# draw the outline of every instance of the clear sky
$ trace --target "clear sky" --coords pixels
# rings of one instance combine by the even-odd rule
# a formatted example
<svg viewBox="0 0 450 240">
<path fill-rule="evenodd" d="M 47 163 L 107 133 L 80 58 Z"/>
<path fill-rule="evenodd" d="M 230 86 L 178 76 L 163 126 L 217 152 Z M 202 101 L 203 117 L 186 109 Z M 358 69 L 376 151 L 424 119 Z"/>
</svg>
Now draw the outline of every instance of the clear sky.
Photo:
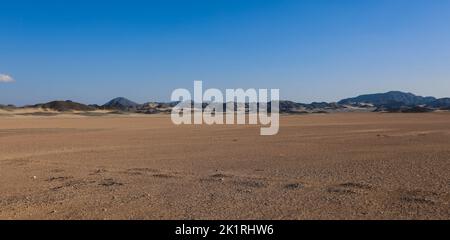
<svg viewBox="0 0 450 240">
<path fill-rule="evenodd" d="M 252 1 L 248 0 L 160 1 L 111 1 L 80 0 L 50 1 L 0 0 L 0 103 L 28 104 L 58 99 L 101 104 L 117 96 L 123 96 L 138 102 L 169 100 L 172 90 L 176 88 L 193 88 L 193 80 L 203 80 L 205 88 L 280 88 L 281 98 L 302 102 L 333 101 L 361 94 L 397 90 L 410 91 L 421 95 L 450 96 L 450 0 L 294 0 Z"/>
</svg>

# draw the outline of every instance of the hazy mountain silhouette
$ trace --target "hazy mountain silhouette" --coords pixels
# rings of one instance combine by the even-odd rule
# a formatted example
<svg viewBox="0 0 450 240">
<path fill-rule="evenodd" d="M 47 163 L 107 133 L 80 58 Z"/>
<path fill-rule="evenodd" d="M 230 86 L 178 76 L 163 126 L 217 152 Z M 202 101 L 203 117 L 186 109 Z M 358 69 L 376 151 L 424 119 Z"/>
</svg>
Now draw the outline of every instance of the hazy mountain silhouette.
<svg viewBox="0 0 450 240">
<path fill-rule="evenodd" d="M 435 108 L 444 109 L 450 109 L 450 98 L 441 98 L 427 104 L 427 106 Z"/>
<path fill-rule="evenodd" d="M 338 102 L 340 104 L 349 104 L 347 105 L 368 103 L 378 107 L 383 106 L 387 106 L 404 105 L 409 106 L 422 105 L 429 104 L 437 99 L 433 97 L 424 97 L 415 95 L 411 93 L 407 93 L 399 91 L 389 91 L 391 92 L 383 93 L 371 94 L 361 95 L 357 97 L 344 99 Z"/>
</svg>

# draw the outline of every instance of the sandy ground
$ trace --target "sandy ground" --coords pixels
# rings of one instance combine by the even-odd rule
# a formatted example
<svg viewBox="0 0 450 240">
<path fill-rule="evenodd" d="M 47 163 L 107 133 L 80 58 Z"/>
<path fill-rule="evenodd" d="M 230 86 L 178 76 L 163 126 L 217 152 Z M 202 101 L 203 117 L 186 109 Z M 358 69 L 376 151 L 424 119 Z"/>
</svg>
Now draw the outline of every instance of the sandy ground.
<svg viewBox="0 0 450 240">
<path fill-rule="evenodd" d="M 0 219 L 450 219 L 450 113 L 408 114 L 348 113 L 337 114 L 282 116 L 280 134 L 273 136 L 259 136 L 259 126 L 173 126 L 168 115 L 134 117 L 114 116 L 97 117 L 43 116 L 0 117 Z"/>
</svg>

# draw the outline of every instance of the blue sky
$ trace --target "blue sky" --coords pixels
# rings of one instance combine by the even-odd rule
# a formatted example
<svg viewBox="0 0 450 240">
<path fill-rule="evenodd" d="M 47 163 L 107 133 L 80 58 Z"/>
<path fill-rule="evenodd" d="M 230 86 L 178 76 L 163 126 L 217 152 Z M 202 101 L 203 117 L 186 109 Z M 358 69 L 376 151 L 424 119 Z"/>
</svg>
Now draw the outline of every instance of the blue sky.
<svg viewBox="0 0 450 240">
<path fill-rule="evenodd" d="M 252 1 L 248 0 L 160 1 L 88 1 L 84 0 L 48 1 L 0 0 L 0 103 L 28 104 L 58 99 L 102 104 L 114 97 L 123 96 L 138 102 L 169 100 L 172 90 L 176 88 L 193 88 L 193 80 L 203 80 L 205 88 L 280 88 L 281 98 L 302 102 L 321 101 L 334 101 L 359 94 L 397 90 L 410 91 L 421 95 L 450 96 L 450 0 L 294 0 Z M 16 81 L 12 82 L 1 81 L 9 76 Z"/>
</svg>

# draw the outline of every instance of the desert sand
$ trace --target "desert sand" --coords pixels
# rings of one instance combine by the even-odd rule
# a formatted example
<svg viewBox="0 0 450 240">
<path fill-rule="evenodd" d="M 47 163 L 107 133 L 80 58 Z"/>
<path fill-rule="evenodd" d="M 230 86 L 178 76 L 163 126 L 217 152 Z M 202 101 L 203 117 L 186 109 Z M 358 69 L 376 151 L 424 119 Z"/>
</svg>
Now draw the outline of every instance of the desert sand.
<svg viewBox="0 0 450 240">
<path fill-rule="evenodd" d="M 134 116 L 73 116 L 69 115 L 39 116 L 25 114 L 17 117 L 4 112 L 0 117 L 0 219 L 450 219 L 450 112 L 419 114 L 353 113 L 320 114 L 281 116 L 280 133 L 275 136 L 259 136 L 260 126 L 251 125 L 197 126 L 190 125 L 174 126 L 168 115 Z"/>
</svg>

